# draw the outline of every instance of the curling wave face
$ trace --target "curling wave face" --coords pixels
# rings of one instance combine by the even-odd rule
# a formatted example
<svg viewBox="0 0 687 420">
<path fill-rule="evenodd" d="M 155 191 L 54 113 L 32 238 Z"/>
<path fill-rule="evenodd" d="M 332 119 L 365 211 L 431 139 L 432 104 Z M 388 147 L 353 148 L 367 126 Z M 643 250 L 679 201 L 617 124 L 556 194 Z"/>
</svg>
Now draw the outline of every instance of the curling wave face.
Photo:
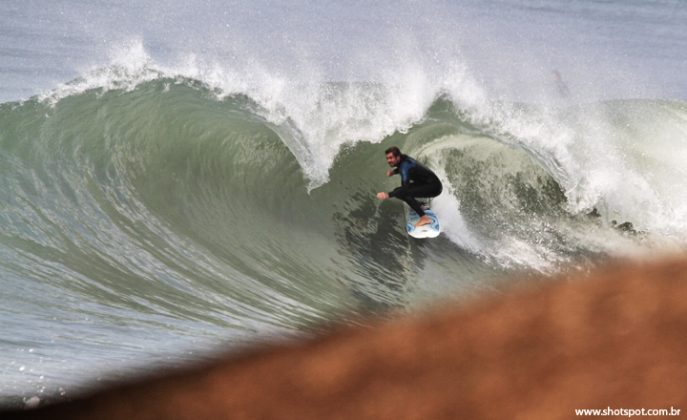
<svg viewBox="0 0 687 420">
<path fill-rule="evenodd" d="M 143 353 L 157 363 L 184 348 L 254 339 L 263 334 L 289 334 L 340 314 L 412 307 L 421 302 L 449 294 L 468 294 L 496 285 L 486 280 L 511 269 L 551 273 L 570 267 L 584 268 L 604 257 L 683 247 L 687 224 L 687 183 L 682 164 L 687 156 L 687 105 L 678 102 L 624 101 L 544 109 L 533 106 L 494 104 L 487 108 L 464 107 L 450 95 L 430 94 L 434 99 L 422 111 L 389 118 L 375 111 L 375 100 L 388 106 L 387 88 L 369 84 L 329 84 L 319 87 L 318 101 L 303 115 L 296 108 L 271 104 L 247 94 L 222 95 L 197 80 L 159 76 L 124 89 L 88 89 L 61 96 L 0 105 L 0 203 L 0 269 L 9 349 L 5 385 L 16 392 L 63 383 L 73 368 L 107 370 Z M 399 202 L 377 202 L 374 192 L 392 188 L 396 180 L 386 180 L 383 150 L 393 143 L 438 171 L 446 192 L 432 203 L 447 233 L 434 241 L 412 241 L 404 232 L 404 209 Z M 351 107 L 338 115 L 341 104 L 367 104 L 369 113 L 351 114 Z M 53 374 L 50 378 L 31 376 L 38 359 Z M 330 121 L 319 130 L 311 129 L 319 117 Z M 75 360 L 75 354 L 88 354 L 88 361 Z"/>
</svg>

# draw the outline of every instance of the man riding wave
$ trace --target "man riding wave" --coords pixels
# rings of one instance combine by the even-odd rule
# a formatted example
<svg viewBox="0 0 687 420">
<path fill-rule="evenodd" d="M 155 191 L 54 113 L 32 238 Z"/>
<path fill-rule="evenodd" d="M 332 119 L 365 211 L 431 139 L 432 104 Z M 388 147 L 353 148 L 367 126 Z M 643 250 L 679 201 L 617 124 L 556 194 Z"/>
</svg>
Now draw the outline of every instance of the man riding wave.
<svg viewBox="0 0 687 420">
<path fill-rule="evenodd" d="M 419 163 L 415 159 L 403 154 L 397 146 L 389 147 L 385 152 L 387 162 L 393 169 L 387 170 L 387 176 L 392 176 L 396 174 L 401 174 L 401 186 L 388 193 L 382 192 L 377 193 L 377 197 L 381 200 L 385 200 L 391 197 L 397 198 L 407 203 L 420 217 L 414 226 L 417 227 L 431 223 L 431 219 L 427 216 L 422 208 L 423 204 L 417 201 L 414 197 L 422 197 L 426 198 L 439 196 L 443 189 L 441 182 L 434 172 Z"/>
</svg>

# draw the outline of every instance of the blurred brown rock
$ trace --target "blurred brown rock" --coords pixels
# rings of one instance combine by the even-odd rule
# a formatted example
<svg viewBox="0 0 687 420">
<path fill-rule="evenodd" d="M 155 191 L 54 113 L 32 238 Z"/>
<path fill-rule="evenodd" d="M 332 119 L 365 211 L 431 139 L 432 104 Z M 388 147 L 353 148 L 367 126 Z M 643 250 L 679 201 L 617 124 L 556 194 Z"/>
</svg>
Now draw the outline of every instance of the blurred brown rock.
<svg viewBox="0 0 687 420">
<path fill-rule="evenodd" d="M 22 412 L 0 413 L 1 418 L 92 419 L 270 419 L 575 419 L 575 408 L 675 408 L 687 411 L 687 259 L 676 258 L 658 263 L 616 263 L 585 278 L 559 278 L 521 284 L 505 294 L 485 297 L 469 303 L 445 304 L 422 314 L 379 322 L 372 328 L 343 328 L 303 343 L 283 344 L 229 356 L 217 364 L 123 386 L 74 401 Z"/>
</svg>

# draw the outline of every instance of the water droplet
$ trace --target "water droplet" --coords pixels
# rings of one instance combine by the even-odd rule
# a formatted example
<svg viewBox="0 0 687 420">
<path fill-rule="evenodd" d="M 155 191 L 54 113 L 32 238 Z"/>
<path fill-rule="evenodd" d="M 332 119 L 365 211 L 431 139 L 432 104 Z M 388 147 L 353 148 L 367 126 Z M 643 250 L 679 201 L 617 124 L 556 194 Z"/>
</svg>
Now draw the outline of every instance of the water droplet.
<svg viewBox="0 0 687 420">
<path fill-rule="evenodd" d="M 40 398 L 37 396 L 33 396 L 29 398 L 24 400 L 25 408 L 31 409 L 32 408 L 37 408 L 40 403 Z"/>
</svg>

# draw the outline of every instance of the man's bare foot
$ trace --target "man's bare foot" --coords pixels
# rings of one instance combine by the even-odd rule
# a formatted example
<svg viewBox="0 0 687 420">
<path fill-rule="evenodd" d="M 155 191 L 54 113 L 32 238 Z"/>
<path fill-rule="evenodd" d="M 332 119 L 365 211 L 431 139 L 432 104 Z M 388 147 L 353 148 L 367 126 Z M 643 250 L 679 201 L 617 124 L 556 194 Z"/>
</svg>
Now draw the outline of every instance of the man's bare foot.
<svg viewBox="0 0 687 420">
<path fill-rule="evenodd" d="M 417 228 L 418 227 L 425 225 L 430 224 L 432 221 L 430 217 L 426 215 L 424 215 L 416 222 L 414 226 Z"/>
</svg>

